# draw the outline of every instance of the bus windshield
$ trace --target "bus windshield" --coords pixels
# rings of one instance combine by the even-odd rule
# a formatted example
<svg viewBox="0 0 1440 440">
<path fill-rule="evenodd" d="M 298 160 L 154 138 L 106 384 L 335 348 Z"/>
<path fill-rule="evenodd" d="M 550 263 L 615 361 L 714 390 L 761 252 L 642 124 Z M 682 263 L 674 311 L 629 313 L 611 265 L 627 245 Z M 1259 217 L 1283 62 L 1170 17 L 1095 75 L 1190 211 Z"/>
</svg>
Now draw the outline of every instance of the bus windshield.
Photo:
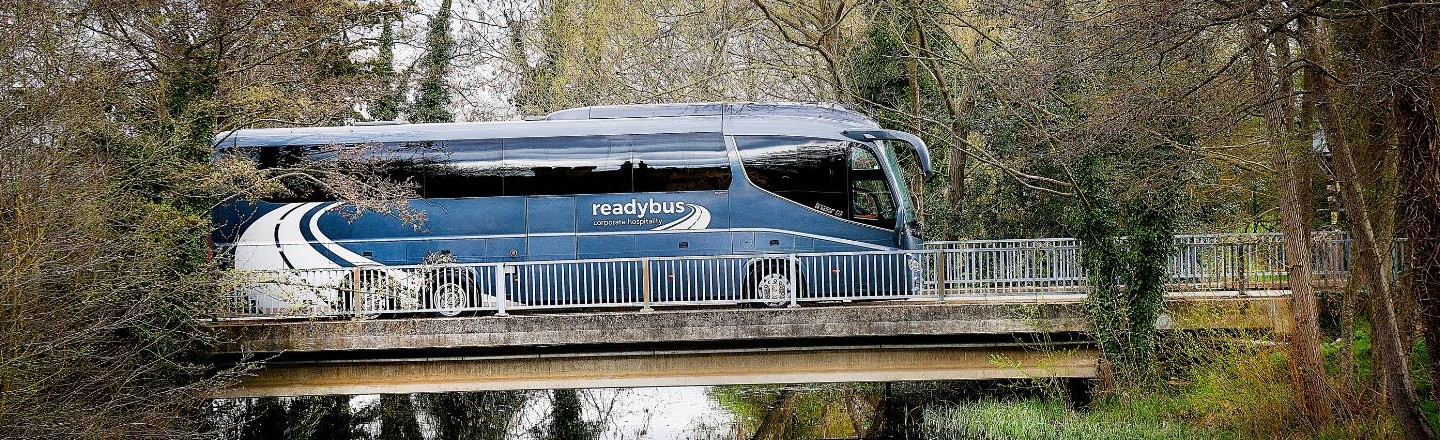
<svg viewBox="0 0 1440 440">
<path fill-rule="evenodd" d="M 824 214 L 883 229 L 895 230 L 897 217 L 897 201 L 885 168 L 882 164 L 884 153 L 877 154 L 872 144 L 817 138 L 782 136 L 737 136 L 736 141 L 745 171 L 751 182 L 761 189 L 800 205 Z"/>
<path fill-rule="evenodd" d="M 915 218 L 913 205 L 906 181 L 903 176 L 903 172 L 899 165 L 891 142 L 881 141 L 876 141 L 883 156 L 885 160 L 896 175 L 895 181 L 896 189 L 896 196 L 894 199 L 899 202 L 900 209 L 904 212 L 907 219 L 913 219 Z"/>
</svg>

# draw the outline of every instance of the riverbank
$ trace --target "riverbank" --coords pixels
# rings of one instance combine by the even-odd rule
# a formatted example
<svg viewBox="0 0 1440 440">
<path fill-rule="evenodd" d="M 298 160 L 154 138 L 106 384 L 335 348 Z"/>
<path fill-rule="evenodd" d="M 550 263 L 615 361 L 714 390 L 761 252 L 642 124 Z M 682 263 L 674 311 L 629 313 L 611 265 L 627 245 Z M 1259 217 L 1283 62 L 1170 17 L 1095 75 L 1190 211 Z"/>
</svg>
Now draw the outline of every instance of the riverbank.
<svg viewBox="0 0 1440 440">
<path fill-rule="evenodd" d="M 1355 371 L 1350 380 L 1340 371 L 1341 343 L 1335 340 L 1325 346 L 1326 360 L 1331 369 L 1331 383 L 1341 410 L 1332 424 L 1318 424 L 1304 418 L 1290 382 L 1291 375 L 1283 353 L 1284 346 L 1231 336 L 1218 343 L 1216 338 L 1197 338 L 1173 344 L 1166 362 L 1167 382 L 1143 391 L 1103 393 L 1085 409 L 1076 409 L 1057 392 L 1045 391 L 1048 385 L 1038 384 L 1040 395 L 1016 399 L 989 399 L 926 409 L 923 430 L 928 438 L 1003 439 L 1208 439 L 1212 438 L 1253 439 L 1294 438 L 1350 439 L 1355 438 L 1384 439 L 1401 438 L 1400 432 L 1371 387 L 1369 340 L 1365 332 L 1358 332 L 1354 346 Z M 1411 352 L 1413 365 L 1417 370 L 1427 363 L 1422 341 L 1417 341 Z M 1423 374 L 1415 374 L 1420 395 L 1429 396 L 1430 384 Z M 1435 405 L 1428 398 L 1423 401 L 1430 420 L 1435 421 Z"/>
</svg>

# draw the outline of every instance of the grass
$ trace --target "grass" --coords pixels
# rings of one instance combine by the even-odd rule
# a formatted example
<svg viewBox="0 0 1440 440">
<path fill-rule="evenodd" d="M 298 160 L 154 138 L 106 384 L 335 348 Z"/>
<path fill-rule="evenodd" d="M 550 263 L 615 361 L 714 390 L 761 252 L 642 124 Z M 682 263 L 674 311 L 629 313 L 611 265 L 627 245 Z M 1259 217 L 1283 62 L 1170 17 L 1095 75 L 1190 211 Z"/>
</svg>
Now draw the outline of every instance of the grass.
<svg viewBox="0 0 1440 440">
<path fill-rule="evenodd" d="M 928 411 L 924 416 L 926 438 L 1005 439 L 1029 440 L 1054 439 L 1218 439 L 1238 438 L 1235 434 L 1223 430 L 1195 426 L 1167 419 L 1160 414 L 1127 412 L 1127 409 L 1152 410 L 1157 407 L 1141 405 L 1118 405 L 1102 403 L 1094 410 L 1081 413 L 1070 410 L 1062 400 L 1025 400 L 1013 402 L 984 401 Z"/>
<path fill-rule="evenodd" d="M 1260 439 L 1283 438 L 1399 438 L 1399 433 L 1387 411 L 1364 384 L 1370 380 L 1362 378 L 1360 388 L 1338 387 L 1343 392 L 1335 423 L 1319 427 L 1304 418 L 1299 410 L 1301 403 L 1293 392 L 1283 346 L 1256 343 L 1252 337 L 1219 334 L 1195 336 L 1169 336 L 1161 345 L 1168 348 L 1163 367 L 1169 382 L 1152 390 L 1102 395 L 1085 411 L 1072 410 L 1059 397 L 979 401 L 929 409 L 923 421 L 927 438 L 1001 439 L 1182 439 L 1207 438 Z M 1358 334 L 1355 343 L 1358 377 L 1367 377 L 1369 370 L 1369 340 Z M 1416 384 L 1424 397 L 1429 388 L 1428 377 L 1423 377 L 1424 347 L 1416 347 L 1411 363 L 1417 366 Z M 1339 348 L 1332 342 L 1323 349 L 1328 363 L 1337 364 Z M 1433 402 L 1423 403 L 1433 425 L 1437 420 Z"/>
</svg>

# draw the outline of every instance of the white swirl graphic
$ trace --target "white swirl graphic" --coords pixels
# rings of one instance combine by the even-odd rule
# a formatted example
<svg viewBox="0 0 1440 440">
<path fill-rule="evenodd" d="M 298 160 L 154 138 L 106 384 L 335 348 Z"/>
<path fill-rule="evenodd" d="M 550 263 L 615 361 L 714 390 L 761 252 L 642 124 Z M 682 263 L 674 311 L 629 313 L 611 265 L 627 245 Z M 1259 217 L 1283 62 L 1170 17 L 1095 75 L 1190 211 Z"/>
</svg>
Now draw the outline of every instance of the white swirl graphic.
<svg viewBox="0 0 1440 440">
<path fill-rule="evenodd" d="M 652 229 L 653 230 L 700 230 L 707 229 L 711 219 L 711 215 L 707 208 L 697 204 L 687 204 L 687 206 L 692 208 L 691 212 L 685 216 Z"/>
</svg>

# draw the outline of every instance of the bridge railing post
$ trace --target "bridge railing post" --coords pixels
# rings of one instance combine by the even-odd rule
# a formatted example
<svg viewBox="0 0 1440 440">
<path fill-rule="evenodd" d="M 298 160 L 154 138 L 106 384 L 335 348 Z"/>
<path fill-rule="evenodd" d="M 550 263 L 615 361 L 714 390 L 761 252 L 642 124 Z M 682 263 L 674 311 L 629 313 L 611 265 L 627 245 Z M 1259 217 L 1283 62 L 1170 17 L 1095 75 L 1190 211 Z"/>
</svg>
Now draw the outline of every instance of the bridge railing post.
<svg viewBox="0 0 1440 440">
<path fill-rule="evenodd" d="M 1247 262 L 1245 250 L 1246 245 L 1242 242 L 1235 245 L 1237 262 L 1236 267 L 1237 283 L 1237 293 L 1240 295 L 1245 295 L 1248 287 L 1247 267 Z"/>
<path fill-rule="evenodd" d="M 641 312 L 653 312 L 652 301 L 652 272 L 651 261 L 648 257 L 641 259 L 641 273 L 642 307 Z"/>
<path fill-rule="evenodd" d="M 506 309 L 508 301 L 508 281 L 506 275 L 511 272 L 511 267 L 503 264 L 494 267 L 494 273 L 495 293 L 497 304 L 497 312 L 495 316 L 504 317 L 509 316 Z"/>
<path fill-rule="evenodd" d="M 799 307 L 797 298 L 799 285 L 798 280 L 800 276 L 799 271 L 799 265 L 798 256 L 791 254 L 788 260 L 789 266 L 789 297 L 790 303 L 787 307 L 794 308 Z"/>
<path fill-rule="evenodd" d="M 362 295 L 360 287 L 361 281 L 361 274 L 360 267 L 357 266 L 352 269 L 351 278 L 351 284 L 349 292 L 352 318 L 356 318 L 361 316 L 361 310 L 364 306 L 362 300 Z"/>
<path fill-rule="evenodd" d="M 947 267 L 948 253 L 944 248 L 933 254 L 935 259 L 934 265 L 937 301 L 942 302 L 946 301 L 948 269 Z"/>
</svg>

